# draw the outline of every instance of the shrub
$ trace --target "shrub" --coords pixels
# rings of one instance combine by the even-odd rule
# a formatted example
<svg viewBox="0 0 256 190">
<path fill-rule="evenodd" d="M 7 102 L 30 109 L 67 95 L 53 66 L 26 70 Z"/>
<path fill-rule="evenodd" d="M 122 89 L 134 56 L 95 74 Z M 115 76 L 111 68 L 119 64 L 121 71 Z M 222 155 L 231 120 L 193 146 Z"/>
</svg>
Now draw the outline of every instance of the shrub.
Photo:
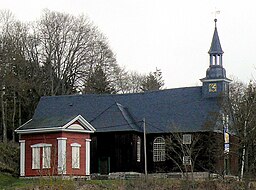
<svg viewBox="0 0 256 190">
<path fill-rule="evenodd" d="M 18 176 L 19 174 L 19 147 L 17 143 L 13 143 L 9 142 L 10 143 L 0 143 L 0 172 L 13 174 L 11 175 L 15 176 Z"/>
</svg>

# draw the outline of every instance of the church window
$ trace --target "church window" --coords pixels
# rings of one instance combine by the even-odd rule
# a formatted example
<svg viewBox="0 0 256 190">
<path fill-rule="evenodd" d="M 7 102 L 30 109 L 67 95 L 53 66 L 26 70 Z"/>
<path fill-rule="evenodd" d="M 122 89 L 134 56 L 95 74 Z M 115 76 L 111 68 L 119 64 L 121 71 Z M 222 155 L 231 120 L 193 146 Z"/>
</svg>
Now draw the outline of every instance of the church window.
<svg viewBox="0 0 256 190">
<path fill-rule="evenodd" d="M 153 161 L 156 162 L 165 161 L 165 139 L 162 137 L 159 137 L 155 138 L 155 139 L 153 143 Z"/>
<path fill-rule="evenodd" d="M 140 162 L 141 160 L 141 139 L 138 135 L 137 140 L 137 162 Z"/>
<path fill-rule="evenodd" d="M 191 134 L 183 134 L 183 144 L 191 144 Z"/>
<path fill-rule="evenodd" d="M 73 143 L 71 144 L 72 150 L 72 168 L 75 169 L 79 169 L 80 167 L 80 149 L 81 145 L 77 143 Z"/>
<path fill-rule="evenodd" d="M 189 156 L 183 156 L 183 165 L 191 165 L 191 157 Z"/>
</svg>

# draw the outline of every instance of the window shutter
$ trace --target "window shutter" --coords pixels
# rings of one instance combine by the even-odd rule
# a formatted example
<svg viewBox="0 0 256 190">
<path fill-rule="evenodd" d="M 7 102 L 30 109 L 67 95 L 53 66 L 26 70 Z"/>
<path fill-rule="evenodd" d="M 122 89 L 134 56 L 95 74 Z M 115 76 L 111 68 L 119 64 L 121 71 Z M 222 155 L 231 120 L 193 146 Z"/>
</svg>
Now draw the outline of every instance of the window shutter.
<svg viewBox="0 0 256 190">
<path fill-rule="evenodd" d="M 44 147 L 43 148 L 43 168 L 50 168 L 51 158 L 51 147 L 50 146 L 46 146 Z"/>
<path fill-rule="evenodd" d="M 32 169 L 40 169 L 40 147 L 33 147 L 32 150 Z"/>
<path fill-rule="evenodd" d="M 72 168 L 79 169 L 80 167 L 80 149 L 81 145 L 76 143 L 72 143 L 74 144 L 71 144 L 72 148 Z"/>
</svg>

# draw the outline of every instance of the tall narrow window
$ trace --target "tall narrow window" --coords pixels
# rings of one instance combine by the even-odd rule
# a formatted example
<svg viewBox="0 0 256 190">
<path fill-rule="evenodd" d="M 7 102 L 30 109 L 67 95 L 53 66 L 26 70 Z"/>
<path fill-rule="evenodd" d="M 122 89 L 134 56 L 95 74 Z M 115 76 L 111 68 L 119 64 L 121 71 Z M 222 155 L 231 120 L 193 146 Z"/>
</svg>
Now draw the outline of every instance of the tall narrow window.
<svg viewBox="0 0 256 190">
<path fill-rule="evenodd" d="M 43 148 L 43 158 L 42 162 L 43 168 L 50 168 L 51 158 L 51 147 L 50 146 L 46 146 L 44 147 Z"/>
<path fill-rule="evenodd" d="M 153 143 L 153 161 L 156 162 L 165 161 L 165 142 L 164 138 L 161 137 L 157 137 L 157 139 L 156 137 Z"/>
<path fill-rule="evenodd" d="M 191 139 L 191 134 L 183 134 L 183 144 L 188 144 L 186 145 L 191 144 L 192 140 Z"/>
<path fill-rule="evenodd" d="M 77 143 L 73 143 L 71 144 L 72 150 L 72 168 L 77 169 L 81 168 L 80 167 L 80 149 L 81 145 Z"/>
<path fill-rule="evenodd" d="M 40 147 L 32 147 L 32 169 L 40 169 Z"/>
<path fill-rule="evenodd" d="M 137 162 L 140 162 L 141 160 L 141 139 L 138 135 L 137 140 Z"/>
</svg>

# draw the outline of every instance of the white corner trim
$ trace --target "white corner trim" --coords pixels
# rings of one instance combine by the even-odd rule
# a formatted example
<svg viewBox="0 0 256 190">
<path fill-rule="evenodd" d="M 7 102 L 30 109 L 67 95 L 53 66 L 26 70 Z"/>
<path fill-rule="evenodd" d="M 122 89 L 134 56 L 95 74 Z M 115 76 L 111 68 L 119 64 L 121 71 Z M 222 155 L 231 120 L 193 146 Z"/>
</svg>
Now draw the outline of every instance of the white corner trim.
<svg viewBox="0 0 256 190">
<path fill-rule="evenodd" d="M 86 168 L 85 169 L 85 173 L 86 175 L 90 175 L 90 143 L 91 139 L 86 139 L 86 148 L 85 146 L 86 151 L 85 162 L 86 162 L 85 166 Z"/>
<path fill-rule="evenodd" d="M 25 153 L 26 155 L 25 146 L 25 140 L 21 140 L 19 141 L 20 143 L 20 176 L 23 177 L 25 176 L 25 161 L 26 157 Z"/>
<path fill-rule="evenodd" d="M 81 147 L 81 145 L 77 143 L 73 143 L 69 146 L 74 147 Z"/>
</svg>

